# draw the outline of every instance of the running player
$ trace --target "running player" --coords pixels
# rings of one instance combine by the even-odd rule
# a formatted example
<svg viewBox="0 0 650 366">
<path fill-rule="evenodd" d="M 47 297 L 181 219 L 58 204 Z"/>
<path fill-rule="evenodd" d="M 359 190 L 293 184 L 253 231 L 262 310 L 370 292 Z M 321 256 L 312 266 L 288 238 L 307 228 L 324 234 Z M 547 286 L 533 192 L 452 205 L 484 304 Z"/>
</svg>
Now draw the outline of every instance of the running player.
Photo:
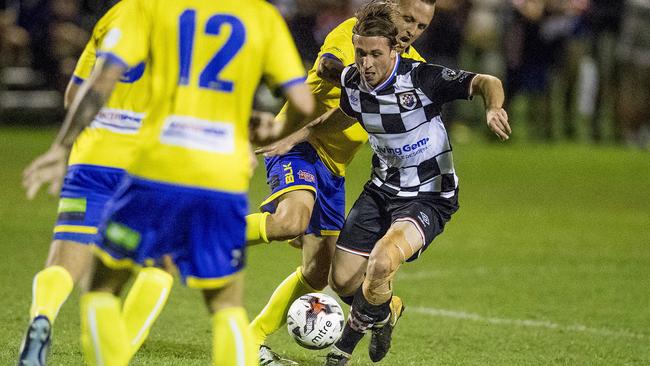
<svg viewBox="0 0 650 366">
<path fill-rule="evenodd" d="M 393 279 L 401 264 L 417 259 L 444 227 L 458 207 L 458 180 L 454 169 L 451 146 L 440 116 L 442 104 L 458 99 L 467 99 L 480 94 L 485 101 L 487 125 L 501 140 L 506 140 L 511 132 L 506 111 L 502 108 L 504 95 L 501 83 L 496 77 L 454 70 L 402 58 L 396 50 L 398 31 L 389 12 L 362 11 L 354 30 L 355 64 L 345 68 L 341 77 L 342 90 L 339 108 L 331 110 L 292 136 L 292 143 L 297 143 L 319 129 L 342 130 L 358 121 L 369 134 L 369 141 L 374 153 L 372 160 L 372 177 L 350 211 L 338 241 L 331 269 L 330 286 L 343 298 L 353 296 L 351 312 L 341 337 L 327 356 L 325 366 L 342 366 L 347 364 L 355 347 L 367 330 L 373 329 L 369 350 L 371 361 L 377 362 L 384 358 L 390 346 L 392 331 L 402 310 L 393 308 L 402 304 L 392 301 Z"/>
<path fill-rule="evenodd" d="M 95 239 L 102 211 L 106 203 L 116 190 L 135 151 L 143 114 L 149 95 L 149 70 L 143 63 L 124 73 L 106 105 L 93 121 L 90 128 L 86 129 L 75 142 L 72 151 L 55 143 L 46 154 L 36 159 L 25 171 L 24 182 L 29 200 L 34 197 L 42 184 L 51 183 L 50 192 L 58 193 L 69 153 L 66 179 L 61 191 L 56 225 L 45 269 L 37 273 L 33 280 L 33 296 L 30 314 L 30 324 L 21 348 L 18 365 L 44 365 L 47 359 L 52 327 L 59 309 L 69 296 L 74 284 L 87 285 L 88 272 L 93 256 L 90 245 Z M 122 312 L 127 324 L 127 336 L 131 353 L 135 353 L 146 338 L 150 328 L 166 302 L 173 281 L 170 275 L 158 268 L 144 268 L 140 272 L 127 296 Z M 89 77 L 96 60 L 96 50 L 121 10 L 123 4 L 117 3 L 96 24 L 92 36 L 80 58 L 66 92 L 65 99 L 67 108 L 74 97 L 81 83 Z M 49 166 L 52 161 L 59 162 Z"/>
<path fill-rule="evenodd" d="M 292 239 L 306 233 L 300 240 L 302 247 L 302 265 L 279 285 L 260 314 L 251 322 L 251 328 L 258 344 L 263 345 L 267 336 L 279 329 L 286 321 L 286 313 L 291 303 L 303 294 L 321 290 L 327 285 L 329 270 L 336 240 L 345 218 L 345 193 L 344 184 L 345 168 L 361 145 L 367 141 L 367 133 L 357 124 L 344 131 L 318 131 L 308 141 L 277 157 L 266 159 L 267 176 L 271 194 L 261 205 L 264 212 L 252 214 L 247 217 L 247 238 L 251 245 L 276 240 Z M 354 61 L 354 51 L 352 43 L 352 29 L 357 22 L 357 18 L 351 18 L 336 27 L 327 37 L 321 49 L 317 60 L 308 75 L 307 83 L 316 97 L 316 116 L 338 106 L 340 94 L 340 73 L 344 67 Z M 425 0 L 399 0 L 399 17 L 396 21 L 400 28 L 398 51 L 405 57 L 420 61 L 424 61 L 411 45 L 422 33 L 432 20 L 435 8 L 435 1 Z M 281 361 L 264 345 L 260 350 L 261 362 Z M 296 119 L 291 109 L 285 106 L 276 119 L 283 121 L 292 121 Z M 374 1 L 367 6 L 377 8 L 385 7 L 392 2 Z"/>
<path fill-rule="evenodd" d="M 73 140 L 77 130 L 87 125 L 104 102 L 124 70 L 144 62 L 151 67 L 151 96 L 146 111 L 146 121 L 143 125 L 139 151 L 121 188 L 110 202 L 101 229 L 96 252 L 99 258 L 90 291 L 81 300 L 83 351 L 89 364 L 127 365 L 130 356 L 124 349 L 127 342 L 118 298 L 114 295 L 130 276 L 130 269 L 169 254 L 174 260 L 184 281 L 188 286 L 202 289 L 208 308 L 212 314 L 215 344 L 213 362 L 218 365 L 257 365 L 257 350 L 253 347 L 242 302 L 245 235 L 246 194 L 250 173 L 248 166 L 248 124 L 255 88 L 262 76 L 273 85 L 281 88 L 298 111 L 306 116 L 313 111 L 313 98 L 304 84 L 304 69 L 286 26 L 277 11 L 265 2 L 181 0 L 164 4 L 145 0 L 126 0 L 124 11 L 104 39 L 99 59 L 88 81 L 84 83 L 65 123 L 66 129 L 59 142 L 66 147 Z"/>
</svg>

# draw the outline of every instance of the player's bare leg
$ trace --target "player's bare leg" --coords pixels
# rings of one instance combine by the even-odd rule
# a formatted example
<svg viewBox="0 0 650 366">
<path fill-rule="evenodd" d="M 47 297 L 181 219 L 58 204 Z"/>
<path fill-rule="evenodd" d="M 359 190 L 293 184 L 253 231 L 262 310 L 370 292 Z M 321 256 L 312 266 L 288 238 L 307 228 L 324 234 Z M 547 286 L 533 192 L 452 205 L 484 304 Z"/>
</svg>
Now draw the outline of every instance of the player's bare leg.
<svg viewBox="0 0 650 366">
<path fill-rule="evenodd" d="M 232 279 L 222 287 L 215 289 L 206 289 L 202 291 L 206 305 L 213 317 L 213 364 L 220 366 L 233 366 L 237 365 L 252 366 L 257 366 L 257 348 L 248 327 L 248 320 L 245 309 L 243 308 L 244 278 L 242 272 L 234 275 Z"/>
<path fill-rule="evenodd" d="M 248 245 L 255 245 L 265 243 L 276 240 L 281 241 L 292 239 L 302 235 L 306 230 L 309 223 L 315 202 L 315 197 L 313 191 L 303 190 L 297 190 L 284 193 L 277 198 L 277 207 L 274 213 L 255 213 L 247 216 L 247 239 Z"/>
<path fill-rule="evenodd" d="M 88 268 L 92 260 L 92 253 L 87 245 L 70 241 L 54 240 L 51 244 L 45 268 L 36 274 L 33 280 L 33 295 L 30 313 L 30 323 L 24 339 L 21 346 L 19 358 L 19 365 L 45 365 L 51 338 L 51 329 L 61 306 L 67 299 L 75 284 L 81 283 L 83 288 L 86 283 L 88 275 Z"/>
<path fill-rule="evenodd" d="M 325 365 L 345 365 L 352 352 L 367 330 L 373 331 L 369 352 L 371 359 L 376 362 L 382 359 L 386 354 L 389 348 L 393 329 L 403 310 L 403 306 L 398 298 L 392 296 L 392 281 L 400 266 L 423 246 L 424 239 L 419 229 L 411 221 L 397 221 L 390 227 L 385 236 L 378 241 L 368 259 L 367 266 L 362 267 L 367 271 L 361 287 L 355 293 L 350 315 L 341 337 L 328 356 Z M 348 271 L 348 279 L 347 284 L 340 272 L 336 273 L 334 268 L 342 266 L 335 258 L 332 271 L 333 282 L 340 280 L 338 289 L 350 291 L 355 279 L 355 271 Z M 352 260 L 345 256 L 341 256 L 343 260 L 348 259 L 350 265 Z"/>
</svg>

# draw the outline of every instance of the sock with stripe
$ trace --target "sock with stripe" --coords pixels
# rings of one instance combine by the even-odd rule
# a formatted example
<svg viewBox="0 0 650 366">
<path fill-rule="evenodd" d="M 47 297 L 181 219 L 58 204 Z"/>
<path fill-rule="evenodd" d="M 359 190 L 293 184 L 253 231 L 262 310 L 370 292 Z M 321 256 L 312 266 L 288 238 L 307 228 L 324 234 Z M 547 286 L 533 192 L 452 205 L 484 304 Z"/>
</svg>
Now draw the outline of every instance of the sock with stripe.
<svg viewBox="0 0 650 366">
<path fill-rule="evenodd" d="M 60 308 L 66 300 L 73 289 L 74 285 L 73 280 L 70 274 L 64 267 L 55 265 L 42 270 L 35 275 L 33 281 L 33 295 L 30 315 L 32 319 L 40 315 L 44 315 L 53 323 L 57 315 Z"/>
<path fill-rule="evenodd" d="M 220 310 L 213 316 L 213 365 L 218 366 L 258 366 L 258 349 L 254 342 L 248 326 L 248 319 L 244 308 L 240 307 L 233 307 Z"/>
<path fill-rule="evenodd" d="M 296 271 L 289 275 L 274 291 L 266 305 L 257 317 L 251 323 L 250 327 L 257 346 L 264 344 L 266 337 L 276 331 L 286 323 L 286 315 L 289 308 L 294 300 L 305 294 L 318 291 L 311 287 L 307 282 L 302 273 L 302 267 L 298 267 Z"/>
<path fill-rule="evenodd" d="M 130 351 L 133 356 L 147 338 L 150 328 L 158 317 L 168 298 L 173 282 L 173 277 L 163 270 L 156 268 L 143 268 L 138 274 L 131 288 L 128 293 L 123 306 L 122 317 L 125 325 L 127 338 L 130 344 Z"/>
<path fill-rule="evenodd" d="M 366 331 L 372 328 L 375 323 L 383 321 L 390 313 L 390 300 L 384 304 L 380 305 L 373 305 L 365 299 L 361 286 L 355 294 L 348 319 L 344 328 L 342 335 L 334 346 L 339 350 L 347 354 L 351 354 L 359 342 L 363 337 Z"/>
<path fill-rule="evenodd" d="M 120 300 L 112 294 L 100 292 L 89 292 L 81 297 L 81 340 L 84 357 L 87 363 L 92 366 L 127 366 L 130 358 L 130 348 L 120 310 Z"/>
</svg>

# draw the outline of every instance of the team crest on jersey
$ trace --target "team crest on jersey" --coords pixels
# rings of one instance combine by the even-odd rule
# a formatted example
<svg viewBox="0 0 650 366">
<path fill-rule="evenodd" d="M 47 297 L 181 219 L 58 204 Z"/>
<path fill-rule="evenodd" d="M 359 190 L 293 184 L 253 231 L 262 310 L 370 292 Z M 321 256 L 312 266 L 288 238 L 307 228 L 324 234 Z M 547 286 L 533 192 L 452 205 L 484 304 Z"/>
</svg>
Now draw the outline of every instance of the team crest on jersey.
<svg viewBox="0 0 650 366">
<path fill-rule="evenodd" d="M 398 98 L 399 100 L 399 104 L 403 107 L 408 110 L 412 110 L 416 107 L 417 103 L 417 99 L 414 92 L 404 92 L 406 93 L 399 94 Z"/>
</svg>

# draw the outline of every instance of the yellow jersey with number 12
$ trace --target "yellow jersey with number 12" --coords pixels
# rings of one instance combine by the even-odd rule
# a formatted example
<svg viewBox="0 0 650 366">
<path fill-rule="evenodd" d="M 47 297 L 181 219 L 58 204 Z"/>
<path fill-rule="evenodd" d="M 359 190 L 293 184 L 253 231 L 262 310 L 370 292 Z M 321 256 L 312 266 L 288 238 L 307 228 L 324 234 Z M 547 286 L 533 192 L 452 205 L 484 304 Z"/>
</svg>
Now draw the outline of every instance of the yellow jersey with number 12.
<svg viewBox="0 0 650 366">
<path fill-rule="evenodd" d="M 317 59 L 308 74 L 307 83 L 315 96 L 316 104 L 314 116 L 319 116 L 331 109 L 339 108 L 340 88 L 320 78 L 317 74 L 318 65 L 321 57 L 329 57 L 337 59 L 346 66 L 354 63 L 354 47 L 352 41 L 352 30 L 357 21 L 357 18 L 350 18 L 339 25 L 328 34 L 321 48 Z M 332 172 L 340 176 L 345 176 L 345 169 L 361 146 L 368 140 L 368 135 L 358 122 L 344 131 L 327 131 L 323 129 L 319 129 L 310 137 L 309 142 L 315 149 L 323 162 Z M 426 62 L 413 47 L 409 47 L 401 56 L 422 62 Z M 286 104 L 278 116 L 279 120 L 286 119 L 287 107 Z"/>
<path fill-rule="evenodd" d="M 89 127 L 85 129 L 75 141 L 69 159 L 69 165 L 86 164 L 125 169 L 129 166 L 137 149 L 138 135 L 144 116 L 144 109 L 148 102 L 149 92 L 149 71 L 143 62 L 126 71 L 116 86 L 108 101 L 95 118 Z M 122 9 L 122 2 L 118 2 L 97 22 L 91 37 L 78 61 L 73 74 L 73 82 L 80 84 L 89 77 L 95 64 L 97 49 L 101 44 L 105 36 Z"/>
<path fill-rule="evenodd" d="M 300 58 L 284 20 L 273 6 L 261 0 L 222 0 L 218 1 L 196 0 L 156 1 L 152 0 L 124 0 L 125 9 L 105 38 L 100 52 L 100 56 L 129 68 L 144 61 L 151 70 L 151 96 L 142 130 L 141 150 L 128 171 L 136 177 L 167 183 L 234 193 L 247 192 L 250 176 L 248 126 L 255 89 L 262 78 L 275 87 L 284 87 L 304 82 L 305 72 Z"/>
</svg>

